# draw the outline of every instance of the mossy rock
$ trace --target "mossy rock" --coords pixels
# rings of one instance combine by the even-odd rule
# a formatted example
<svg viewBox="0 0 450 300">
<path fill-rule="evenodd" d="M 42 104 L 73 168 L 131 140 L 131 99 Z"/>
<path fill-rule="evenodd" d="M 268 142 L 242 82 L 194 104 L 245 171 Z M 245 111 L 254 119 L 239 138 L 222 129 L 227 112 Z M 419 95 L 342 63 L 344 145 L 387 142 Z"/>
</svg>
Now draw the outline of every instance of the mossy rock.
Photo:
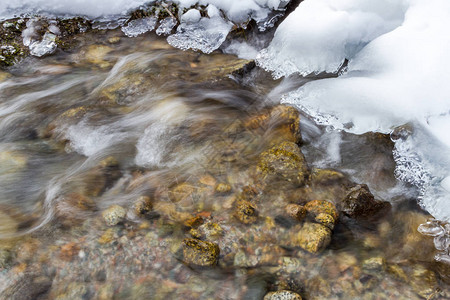
<svg viewBox="0 0 450 300">
<path fill-rule="evenodd" d="M 338 219 L 338 212 L 335 205 L 332 203 L 328 201 L 324 200 L 312 200 L 305 204 L 305 208 L 310 216 L 314 218 L 315 218 L 321 214 L 327 214 L 331 216 L 334 219 L 335 223 Z"/>
<path fill-rule="evenodd" d="M 320 224 L 314 223 L 306 222 L 301 228 L 298 232 L 294 233 L 289 242 L 287 246 L 295 247 L 299 247 L 313 254 L 318 253 L 322 251 L 330 244 L 331 240 L 331 230 L 325 226 Z"/>
<path fill-rule="evenodd" d="M 217 265 L 218 261 L 220 252 L 219 246 L 216 244 L 211 242 L 199 240 L 197 239 L 187 238 L 182 241 L 183 251 L 183 256 L 186 263 L 204 267 Z"/>
<path fill-rule="evenodd" d="M 308 174 L 308 170 L 305 158 L 297 144 L 290 142 L 283 142 L 262 153 L 259 158 L 259 162 L 257 170 L 266 177 L 269 176 L 274 176 L 293 183 L 299 186 L 301 186 L 305 184 Z"/>
<path fill-rule="evenodd" d="M 255 205 L 248 201 L 243 200 L 239 200 L 236 205 L 234 213 L 234 215 L 241 223 L 246 224 L 250 224 L 255 223 L 258 219 L 258 213 Z"/>
</svg>

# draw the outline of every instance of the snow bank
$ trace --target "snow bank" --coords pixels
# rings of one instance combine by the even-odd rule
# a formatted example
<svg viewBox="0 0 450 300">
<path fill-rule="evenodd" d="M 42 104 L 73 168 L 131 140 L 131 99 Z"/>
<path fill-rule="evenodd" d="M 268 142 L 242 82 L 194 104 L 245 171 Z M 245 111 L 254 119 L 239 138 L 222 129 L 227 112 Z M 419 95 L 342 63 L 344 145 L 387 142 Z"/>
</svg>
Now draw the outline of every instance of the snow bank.
<svg viewBox="0 0 450 300">
<path fill-rule="evenodd" d="M 15 15 L 41 13 L 47 13 L 59 15 L 82 15 L 94 18 L 107 15 L 120 15 L 124 14 L 129 10 L 140 6 L 150 1 L 146 0 L 74 0 L 16 0 L 12 1 L 8 0 L 0 0 L 0 19 L 12 18 Z"/>
</svg>

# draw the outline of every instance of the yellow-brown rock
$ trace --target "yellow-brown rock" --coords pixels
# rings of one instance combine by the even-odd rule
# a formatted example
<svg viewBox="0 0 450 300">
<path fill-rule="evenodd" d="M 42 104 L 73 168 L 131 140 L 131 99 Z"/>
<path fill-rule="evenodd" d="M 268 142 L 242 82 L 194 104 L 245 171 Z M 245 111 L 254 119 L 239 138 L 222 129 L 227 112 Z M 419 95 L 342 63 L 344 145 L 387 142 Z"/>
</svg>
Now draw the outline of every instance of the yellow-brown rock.
<svg viewBox="0 0 450 300">
<path fill-rule="evenodd" d="M 249 224 L 254 223 L 257 221 L 258 217 L 258 213 L 256 209 L 256 206 L 248 201 L 242 200 L 241 200 L 237 202 L 235 209 L 234 215 L 241 223 L 245 224 Z"/>
<path fill-rule="evenodd" d="M 293 234 L 292 238 L 289 242 L 289 246 L 294 246 L 300 247 L 305 250 L 311 253 L 317 253 L 322 251 L 328 246 L 331 241 L 331 230 L 323 225 L 320 224 L 307 222 L 303 225 L 299 231 Z"/>
<path fill-rule="evenodd" d="M 332 203 L 328 201 L 324 200 L 313 200 L 305 204 L 305 209 L 307 210 L 308 214 L 312 216 L 314 218 L 320 214 L 323 213 L 330 215 L 335 221 L 338 219 L 338 212 L 335 205 Z"/>
<path fill-rule="evenodd" d="M 133 204 L 133 210 L 135 215 L 138 216 L 143 216 L 152 210 L 152 203 L 150 197 L 146 196 L 140 196 Z"/>
<path fill-rule="evenodd" d="M 213 266 L 217 264 L 219 258 L 220 250 L 217 244 L 210 242 L 196 239 L 188 238 L 183 240 L 182 244 L 183 248 L 183 256 L 186 263 L 204 267 L 209 266 Z"/>
<path fill-rule="evenodd" d="M 275 176 L 293 183 L 300 186 L 304 185 L 308 172 L 307 165 L 304 156 L 301 152 L 299 146 L 292 142 L 283 142 L 262 153 L 259 158 L 259 162 L 257 170 L 265 176 Z"/>
</svg>

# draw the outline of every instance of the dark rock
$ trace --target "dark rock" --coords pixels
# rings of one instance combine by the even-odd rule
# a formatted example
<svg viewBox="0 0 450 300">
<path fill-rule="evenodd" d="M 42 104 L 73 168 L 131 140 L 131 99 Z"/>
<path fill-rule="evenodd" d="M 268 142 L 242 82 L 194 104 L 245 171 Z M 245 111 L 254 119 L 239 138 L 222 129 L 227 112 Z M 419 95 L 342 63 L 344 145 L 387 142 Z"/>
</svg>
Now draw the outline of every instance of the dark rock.
<svg viewBox="0 0 450 300">
<path fill-rule="evenodd" d="M 377 200 L 376 201 L 374 197 L 367 186 L 368 185 L 362 184 L 364 185 L 358 185 L 350 189 L 347 195 L 343 200 L 341 204 L 341 209 L 343 213 L 352 218 L 358 219 L 359 218 L 368 218 L 372 219 L 377 217 L 385 213 L 391 209 L 391 204 L 388 202 Z"/>
</svg>

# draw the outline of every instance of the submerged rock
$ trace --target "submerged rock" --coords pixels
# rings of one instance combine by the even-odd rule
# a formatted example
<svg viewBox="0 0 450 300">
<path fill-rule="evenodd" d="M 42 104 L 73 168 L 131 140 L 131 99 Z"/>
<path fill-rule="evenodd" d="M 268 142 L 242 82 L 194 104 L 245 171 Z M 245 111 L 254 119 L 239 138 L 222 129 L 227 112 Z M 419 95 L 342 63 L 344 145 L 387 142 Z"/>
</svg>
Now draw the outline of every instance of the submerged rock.
<svg viewBox="0 0 450 300">
<path fill-rule="evenodd" d="M 371 219 L 376 217 L 383 213 L 385 213 L 390 210 L 391 204 L 388 202 L 377 200 L 376 201 L 374 197 L 367 186 L 368 185 L 362 184 L 364 185 L 358 185 L 350 189 L 347 195 L 343 200 L 341 204 L 341 210 L 347 215 L 352 218 L 358 219 L 359 218 L 369 218 Z"/>
<path fill-rule="evenodd" d="M 247 130 L 258 131 L 265 134 L 270 142 L 271 145 L 287 141 L 297 143 L 301 142 L 301 134 L 299 126 L 300 122 L 300 115 L 298 110 L 293 107 L 285 105 L 277 105 L 269 111 L 252 116 L 245 121 L 243 125 Z"/>
<path fill-rule="evenodd" d="M 196 239 L 188 238 L 183 240 L 183 256 L 186 263 L 195 265 L 200 266 L 213 266 L 217 264 L 219 257 L 220 250 L 217 244 L 210 242 Z"/>
<path fill-rule="evenodd" d="M 110 156 L 100 161 L 98 165 L 93 168 L 83 175 L 84 190 L 85 194 L 89 196 L 96 197 L 103 193 L 107 189 L 111 187 L 114 183 L 114 182 L 120 178 L 122 174 L 119 167 L 119 163 L 116 158 Z"/>
<path fill-rule="evenodd" d="M 241 223 L 248 224 L 254 223 L 257 221 L 258 217 L 258 213 L 256 209 L 256 206 L 248 201 L 242 200 L 241 200 L 237 202 L 235 209 L 234 215 Z"/>
<path fill-rule="evenodd" d="M 290 204 L 285 207 L 285 209 L 286 213 L 292 218 L 298 221 L 302 221 L 306 216 L 307 211 L 304 206 L 303 206 L 296 204 Z"/>
<path fill-rule="evenodd" d="M 330 169 L 320 169 L 314 168 L 311 174 L 311 182 L 316 185 L 327 185 L 345 182 L 348 182 L 348 180 L 345 176 L 345 175 L 337 171 Z"/>
<path fill-rule="evenodd" d="M 271 292 L 270 292 L 264 296 L 264 300 L 302 300 L 302 297 L 298 294 L 294 292 L 287 290 L 279 290 L 281 291 Z"/>
<path fill-rule="evenodd" d="M 219 224 L 212 222 L 208 222 L 198 227 L 196 231 L 199 236 L 203 239 L 209 239 L 214 240 L 219 238 L 224 235 L 224 230 Z M 191 229 L 191 233 L 192 235 L 192 231 Z"/>
<path fill-rule="evenodd" d="M 298 110 L 291 106 L 283 105 L 278 105 L 273 108 L 270 113 L 270 118 L 271 122 L 270 126 L 271 130 L 272 141 L 288 141 L 292 142 L 297 143 L 301 142 L 300 121 L 300 115 Z"/>
<path fill-rule="evenodd" d="M 416 293 L 422 297 L 427 299 L 431 299 L 437 288 L 438 284 L 437 278 L 434 272 L 428 269 L 421 265 L 416 265 L 413 270 L 409 277 L 411 281 L 409 282 L 412 287 Z"/>
<path fill-rule="evenodd" d="M 318 253 L 324 250 L 328 246 L 331 241 L 331 230 L 325 226 L 317 223 L 306 222 L 300 229 L 299 231 L 292 234 L 290 239 L 287 246 L 294 247 L 299 247 L 311 253 Z"/>
<path fill-rule="evenodd" d="M 306 182 L 306 177 L 308 173 L 308 170 L 304 156 L 301 152 L 299 146 L 292 142 L 283 142 L 262 153 L 259 158 L 258 171 L 267 177 L 269 175 L 278 177 L 300 186 Z"/>
<path fill-rule="evenodd" d="M 0 270 L 3 268 L 8 268 L 12 259 L 12 253 L 7 249 L 0 249 Z"/>
<path fill-rule="evenodd" d="M 385 260 L 384 258 L 380 256 L 375 256 L 377 257 L 372 257 L 367 259 L 363 261 L 363 269 L 370 271 L 378 271 L 376 272 L 383 271 L 385 268 L 385 264 L 386 266 Z"/>
<path fill-rule="evenodd" d="M 133 211 L 136 216 L 141 217 L 150 212 L 151 211 L 153 206 L 150 197 L 146 196 L 141 196 L 133 203 L 132 208 Z"/>
<path fill-rule="evenodd" d="M 2 236 L 6 236 L 14 234 L 18 229 L 19 225 L 19 222 L 17 221 L 11 216 L 5 212 L 4 213 L 1 209 L 0 212 L 0 237 Z"/>
<path fill-rule="evenodd" d="M 102 213 L 102 216 L 105 222 L 108 226 L 112 226 L 116 225 L 121 222 L 122 222 L 126 215 L 126 210 L 122 207 L 118 205 L 112 205 Z"/>
<path fill-rule="evenodd" d="M 338 212 L 334 204 L 328 201 L 324 200 L 313 200 L 306 203 L 305 208 L 308 213 L 308 216 L 318 223 L 322 224 L 332 230 L 334 229 L 334 225 L 338 222 Z"/>
<path fill-rule="evenodd" d="M 22 170 L 27 166 L 28 160 L 29 158 L 25 155 L 17 151 L 10 150 L 0 151 L 0 174 L 13 173 L 14 173 L 18 172 Z"/>
<path fill-rule="evenodd" d="M 230 185 L 226 183 L 220 183 L 215 187 L 215 191 L 218 193 L 223 194 L 230 192 L 232 188 L 231 185 Z"/>
<path fill-rule="evenodd" d="M 71 193 L 65 194 L 58 199 L 55 206 L 55 214 L 61 223 L 66 226 L 70 226 L 78 224 L 85 220 L 89 213 L 96 210 L 96 204 L 91 198 L 84 195 L 80 193 L 73 192 Z"/>
</svg>

